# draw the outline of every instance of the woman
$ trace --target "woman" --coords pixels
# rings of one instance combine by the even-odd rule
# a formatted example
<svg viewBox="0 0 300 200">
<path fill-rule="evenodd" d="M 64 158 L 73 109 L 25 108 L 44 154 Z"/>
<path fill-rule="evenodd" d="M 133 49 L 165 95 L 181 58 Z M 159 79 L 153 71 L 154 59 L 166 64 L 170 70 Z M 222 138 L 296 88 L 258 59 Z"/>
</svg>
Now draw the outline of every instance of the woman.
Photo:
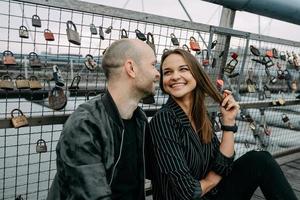
<svg viewBox="0 0 300 200">
<path fill-rule="evenodd" d="M 223 96 L 217 91 L 195 57 L 186 51 L 178 49 L 165 52 L 162 57 L 160 72 L 161 76 L 160 85 L 163 92 L 170 94 L 167 102 L 156 114 L 151 120 L 149 127 L 149 132 L 146 138 L 146 157 L 148 164 L 147 169 L 148 177 L 152 180 L 153 200 L 181 200 L 188 199 L 245 200 L 250 199 L 257 187 L 260 186 L 267 199 L 276 200 L 291 200 L 296 199 L 295 195 L 277 163 L 268 152 L 251 151 L 234 161 L 234 134 L 237 130 L 235 119 L 240 107 L 228 90 Z M 207 95 L 220 104 L 220 111 L 222 115 L 222 126 L 223 134 L 220 142 L 214 133 L 207 112 L 204 101 Z"/>
</svg>

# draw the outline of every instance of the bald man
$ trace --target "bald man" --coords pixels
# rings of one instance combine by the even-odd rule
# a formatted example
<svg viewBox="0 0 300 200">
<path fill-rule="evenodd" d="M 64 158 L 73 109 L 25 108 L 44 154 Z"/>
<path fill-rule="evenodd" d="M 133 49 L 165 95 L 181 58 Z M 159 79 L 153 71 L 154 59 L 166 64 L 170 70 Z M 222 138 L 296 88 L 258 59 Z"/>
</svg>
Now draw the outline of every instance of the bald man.
<svg viewBox="0 0 300 200">
<path fill-rule="evenodd" d="M 48 200 L 84 200 L 113 199 L 134 200 L 145 199 L 144 187 L 145 173 L 143 149 L 144 134 L 147 121 L 146 115 L 138 106 L 139 101 L 143 98 L 150 95 L 154 95 L 155 89 L 155 84 L 159 79 L 159 72 L 155 69 L 156 59 L 153 50 L 146 44 L 139 40 L 131 39 L 123 39 L 115 42 L 107 49 L 102 61 L 102 65 L 107 81 L 107 90 L 105 94 L 94 98 L 79 106 L 68 119 L 65 124 L 56 148 L 57 158 L 57 172 L 47 197 Z"/>
</svg>

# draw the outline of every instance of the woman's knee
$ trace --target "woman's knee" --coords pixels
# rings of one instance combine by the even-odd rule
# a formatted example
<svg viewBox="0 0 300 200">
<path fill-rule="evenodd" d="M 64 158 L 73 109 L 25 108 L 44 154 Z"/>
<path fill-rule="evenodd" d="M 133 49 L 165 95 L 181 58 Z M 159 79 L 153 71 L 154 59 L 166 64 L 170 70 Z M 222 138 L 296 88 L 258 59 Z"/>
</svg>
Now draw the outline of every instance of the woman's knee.
<svg viewBox="0 0 300 200">
<path fill-rule="evenodd" d="M 257 165 L 257 167 L 263 168 L 268 167 L 269 164 L 273 165 L 275 162 L 272 156 L 269 152 L 265 151 L 251 151 L 245 154 L 246 158 L 247 157 L 249 165 Z"/>
</svg>

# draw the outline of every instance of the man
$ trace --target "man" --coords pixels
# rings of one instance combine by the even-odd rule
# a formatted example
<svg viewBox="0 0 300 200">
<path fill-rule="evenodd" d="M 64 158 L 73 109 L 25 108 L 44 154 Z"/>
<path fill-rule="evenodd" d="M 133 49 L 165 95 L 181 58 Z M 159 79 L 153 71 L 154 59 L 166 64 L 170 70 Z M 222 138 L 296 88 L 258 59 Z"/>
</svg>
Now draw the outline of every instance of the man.
<svg viewBox="0 0 300 200">
<path fill-rule="evenodd" d="M 121 199 L 132 200 L 145 199 L 144 186 L 144 161 L 143 148 L 144 133 L 147 122 L 147 119 L 144 113 L 138 106 L 139 101 L 144 97 L 155 94 L 155 84 L 159 79 L 159 72 L 155 69 L 156 59 L 153 50 L 146 44 L 139 40 L 133 39 L 123 39 L 115 42 L 107 49 L 102 61 L 102 66 L 107 79 L 107 92 L 102 96 L 98 96 L 87 102 L 79 106 L 77 110 L 71 115 L 65 124 L 56 149 L 57 157 L 57 172 L 48 195 L 48 200 L 73 199 L 71 200 L 94 199 Z"/>
</svg>

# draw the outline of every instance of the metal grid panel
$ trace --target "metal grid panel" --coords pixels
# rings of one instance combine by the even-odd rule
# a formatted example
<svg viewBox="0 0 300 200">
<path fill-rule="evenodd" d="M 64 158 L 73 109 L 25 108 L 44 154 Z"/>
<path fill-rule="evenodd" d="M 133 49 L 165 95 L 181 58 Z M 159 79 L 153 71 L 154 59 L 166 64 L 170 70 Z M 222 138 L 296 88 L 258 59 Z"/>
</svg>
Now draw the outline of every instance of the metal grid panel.
<svg viewBox="0 0 300 200">
<path fill-rule="evenodd" d="M 164 49 L 171 49 L 177 47 L 172 44 L 170 34 L 174 33 L 180 44 L 180 48 L 184 44 L 189 45 L 190 36 L 194 36 L 200 45 L 201 49 L 208 49 L 211 59 L 216 57 L 217 65 L 213 68 L 209 64 L 205 69 L 214 81 L 222 76 L 225 82 L 224 86 L 236 91 L 236 97 L 241 101 L 242 115 L 238 117 L 239 131 L 236 135 L 236 149 L 237 157 L 251 149 L 264 148 L 274 154 L 294 149 L 299 147 L 297 132 L 300 128 L 299 119 L 299 101 L 294 101 L 295 95 L 282 80 L 272 86 L 272 92 L 271 99 L 258 100 L 258 92 L 252 93 L 246 92 L 247 86 L 245 81 L 249 75 L 248 71 L 251 67 L 258 84 L 258 91 L 261 90 L 261 83 L 267 82 L 268 78 L 265 74 L 264 66 L 255 63 L 250 59 L 255 57 L 247 50 L 250 44 L 260 47 L 261 53 L 274 47 L 280 51 L 299 52 L 300 44 L 285 40 L 238 31 L 194 23 L 130 11 L 114 9 L 103 6 L 75 1 L 52 2 L 32 1 L 18 1 L 0 0 L 0 7 L 0 43 L 1 51 L 9 50 L 13 52 L 18 64 L 14 66 L 7 66 L 0 64 L 0 75 L 10 74 L 13 80 L 21 73 L 27 78 L 31 75 L 36 75 L 42 84 L 42 89 L 35 91 L 14 89 L 10 91 L 0 89 L 0 117 L 1 121 L 0 138 L 0 199 L 11 199 L 19 195 L 27 199 L 44 199 L 55 173 L 55 148 L 66 117 L 70 114 L 82 103 L 96 94 L 101 93 L 106 86 L 104 75 L 100 66 L 103 52 L 112 42 L 120 38 L 122 28 L 127 31 L 129 38 L 136 38 L 135 30 L 138 29 L 145 34 L 151 32 L 154 36 L 157 57 L 159 61 Z M 64 90 L 68 98 L 68 102 L 65 108 L 60 111 L 55 111 L 48 107 L 48 92 L 56 85 L 52 75 L 54 63 L 58 65 L 65 82 Z M 10 111 L 15 108 L 20 108 L 29 119 L 30 126 L 17 129 L 11 128 L 10 122 Z M 261 108 L 265 108 L 266 123 L 273 130 L 270 136 L 252 131 L 245 116 L 250 115 L 258 129 L 261 119 Z M 69 19 L 75 23 L 81 38 L 81 45 L 77 46 L 68 42 L 66 31 L 66 23 Z M 222 70 L 230 60 L 233 52 L 238 54 L 238 64 L 234 70 L 241 74 L 233 79 L 223 75 Z M 154 104 L 140 104 L 147 112 L 149 117 L 165 102 L 166 98 L 158 88 Z M 91 22 L 97 26 L 102 26 L 104 31 L 111 25 L 113 30 L 108 34 L 104 33 L 105 40 L 101 40 L 99 35 L 91 35 L 90 30 Z M 43 66 L 39 69 L 30 67 L 28 57 L 29 52 L 35 52 L 40 56 Z M 87 54 L 93 55 L 98 65 L 96 70 L 91 72 L 83 65 Z M 46 153 L 36 153 L 36 141 L 41 138 L 45 140 L 48 148 Z M 81 77 L 79 90 L 73 91 L 68 89 L 73 79 L 78 73 Z M 299 73 L 284 61 L 276 59 L 279 64 L 290 69 L 294 79 L 299 82 Z M 22 24 L 29 29 L 29 39 L 23 39 L 19 37 L 19 28 Z M 36 14 L 41 18 L 42 28 L 36 28 L 31 25 L 32 14 Z M 55 41 L 45 41 L 43 34 L 46 27 L 54 33 Z M 272 100 L 276 100 L 281 95 L 286 98 L 286 106 L 272 106 Z M 287 114 L 293 129 L 286 123 L 282 121 L 282 113 Z M 209 104 L 209 113 L 216 113 L 216 104 Z M 203 55 L 192 51 L 199 61 L 203 61 Z M 214 39 L 218 41 L 217 46 L 211 50 L 211 43 Z M 270 68 L 271 75 L 276 73 L 276 67 Z M 278 88 L 286 93 L 278 95 Z M 47 117 L 58 120 L 46 121 Z"/>
</svg>

